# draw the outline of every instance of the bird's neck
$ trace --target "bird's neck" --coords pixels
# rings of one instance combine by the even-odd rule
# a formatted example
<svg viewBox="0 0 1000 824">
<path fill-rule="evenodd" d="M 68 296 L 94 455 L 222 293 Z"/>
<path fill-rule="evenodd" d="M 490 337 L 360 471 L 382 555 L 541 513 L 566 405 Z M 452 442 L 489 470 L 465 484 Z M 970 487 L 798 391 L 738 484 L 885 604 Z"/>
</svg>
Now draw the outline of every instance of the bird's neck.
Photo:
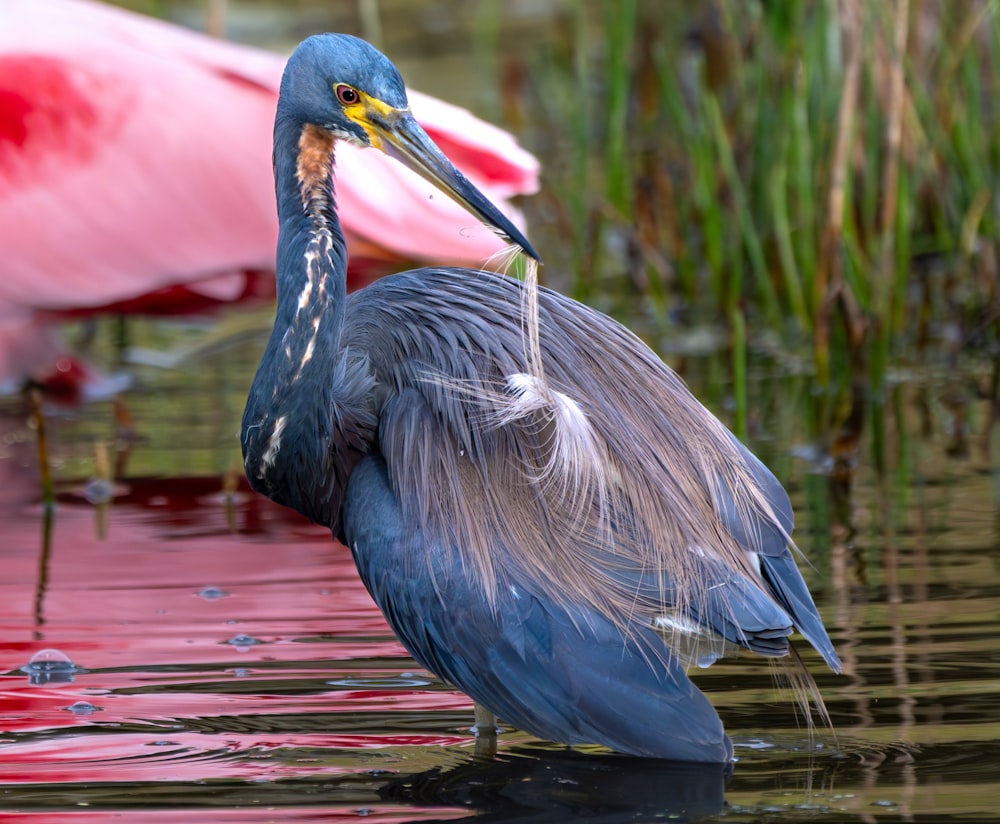
<svg viewBox="0 0 1000 824">
<path fill-rule="evenodd" d="M 304 311 L 312 314 L 323 313 L 325 321 L 337 328 L 341 326 L 346 283 L 347 252 L 336 209 L 333 175 L 334 139 L 330 133 L 316 126 L 278 120 L 275 129 L 275 149 L 274 162 L 279 225 L 278 257 L 276 262 L 277 280 L 278 318 L 284 327 L 297 328 Z"/>
<path fill-rule="evenodd" d="M 331 456 L 333 399 L 331 381 L 340 357 L 346 293 L 347 252 L 336 212 L 332 170 L 334 139 L 325 129 L 281 119 L 280 114 L 275 127 L 274 170 L 280 228 L 276 266 L 277 305 L 274 329 L 253 382 L 244 415 L 241 435 L 247 477 L 256 490 L 322 523 L 333 523 L 327 495 L 314 487 L 318 478 L 333 476 L 325 467 Z"/>
</svg>

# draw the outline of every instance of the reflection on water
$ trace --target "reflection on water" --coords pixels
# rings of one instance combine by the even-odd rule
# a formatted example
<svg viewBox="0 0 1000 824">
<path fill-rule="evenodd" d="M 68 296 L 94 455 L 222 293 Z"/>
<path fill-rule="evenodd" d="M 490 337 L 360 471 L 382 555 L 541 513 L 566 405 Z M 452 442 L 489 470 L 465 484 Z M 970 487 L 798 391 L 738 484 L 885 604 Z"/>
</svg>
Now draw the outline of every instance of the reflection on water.
<svg viewBox="0 0 1000 824">
<path fill-rule="evenodd" d="M 14 399 L 3 406 L 0 587 L 0 809 L 213 808 L 213 820 L 330 820 L 364 811 L 389 820 L 449 819 L 475 811 L 490 820 L 559 821 L 584 812 L 610 820 L 722 814 L 729 821 L 809 817 L 824 820 L 956 820 L 992 809 L 1000 758 L 1000 660 L 994 648 L 1000 601 L 993 476 L 983 458 L 948 458 L 948 433 L 901 441 L 911 457 L 881 481 L 863 465 L 847 480 L 824 474 L 802 446 L 802 409 L 780 409 L 808 401 L 784 376 L 769 378 L 762 360 L 755 393 L 769 423 L 756 447 L 789 483 L 798 516 L 800 541 L 817 565 L 807 573 L 849 674 L 835 677 L 808 653 L 836 729 L 808 734 L 761 659 L 727 659 L 695 676 L 721 709 L 739 758 L 732 772 L 636 761 L 594 750 L 569 751 L 508 731 L 495 761 L 476 758 L 470 702 L 419 670 L 394 640 L 357 578 L 349 554 L 323 531 L 245 491 L 231 475 L 240 398 L 257 358 L 255 350 L 209 347 L 210 356 L 180 372 L 136 369 L 136 388 L 126 395 L 138 433 L 98 538 L 99 512 L 85 497 L 96 441 L 114 427 L 110 404 L 49 412 L 60 493 L 48 556 L 41 552 L 42 526 L 24 411 Z M 711 357 L 686 361 L 689 377 L 712 374 Z M 194 327 L 171 328 L 181 339 L 198 334 Z M 715 383 L 694 387 L 711 401 Z M 185 476 L 177 466 L 209 467 Z"/>
<path fill-rule="evenodd" d="M 3 401 L 0 420 L 0 811 L 33 811 L 33 821 L 105 822 L 109 811 L 154 810 L 155 821 L 326 821 L 371 816 L 387 821 L 458 819 L 563 821 L 586 816 L 595 820 L 860 821 L 982 820 L 993 816 L 1000 763 L 1000 655 L 995 651 L 1000 599 L 996 474 L 988 454 L 965 442 L 936 397 L 932 374 L 895 388 L 879 420 L 866 404 L 849 420 L 869 422 L 859 446 L 848 431 L 840 444 L 852 460 L 829 461 L 814 449 L 807 424 L 814 399 L 785 352 L 758 358 L 753 376 L 755 449 L 790 487 L 798 517 L 797 538 L 815 564 L 808 577 L 848 672 L 835 677 L 808 651 L 836 732 L 804 730 L 765 662 L 750 657 L 723 661 L 694 676 L 719 707 L 739 756 L 732 771 L 627 759 L 594 749 L 566 750 L 508 731 L 495 761 L 476 757 L 470 702 L 418 669 L 396 642 L 358 580 L 348 552 L 320 530 L 244 490 L 235 433 L 268 318 L 260 318 L 255 336 L 244 321 L 214 328 L 173 324 L 136 328 L 138 344 L 156 350 L 198 348 L 175 369 L 135 368 L 126 413 L 107 404 L 50 410 L 49 429 L 60 496 L 50 541 L 45 547 L 31 432 L 18 399 Z M 454 51 L 436 47 L 429 61 L 401 23 L 383 32 L 413 85 L 470 105 L 480 104 L 484 83 L 456 66 Z M 699 395 L 716 411 L 726 409 L 724 356 L 674 356 Z M 104 510 L 90 504 L 98 442 L 106 444 L 121 475 Z M 457 20 L 474 3 L 423 4 L 420 25 Z M 988 427 L 985 408 L 972 403 L 961 416 L 980 434 Z M 881 474 L 867 457 L 875 434 L 883 441 Z M 526 31 L 539 3 L 515 4 Z M 353 4 L 325 4 L 330 13 L 357 15 Z M 321 26 L 356 30 L 354 18 Z M 400 3 L 383 3 L 384 21 Z"/>
</svg>

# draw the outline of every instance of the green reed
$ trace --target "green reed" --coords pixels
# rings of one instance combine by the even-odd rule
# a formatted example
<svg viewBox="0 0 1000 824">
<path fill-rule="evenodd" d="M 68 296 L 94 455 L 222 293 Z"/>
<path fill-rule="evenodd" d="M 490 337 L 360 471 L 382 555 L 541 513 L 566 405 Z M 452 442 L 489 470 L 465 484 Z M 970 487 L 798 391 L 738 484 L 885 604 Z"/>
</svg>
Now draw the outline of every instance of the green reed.
<svg viewBox="0 0 1000 824">
<path fill-rule="evenodd" d="M 994 105 L 1000 98 L 1000 24 L 996 2 L 927 3 L 810 0 L 780 4 L 719 0 L 713 4 L 672 3 L 670 15 L 655 0 L 605 1 L 570 5 L 564 37 L 533 65 L 542 129 L 561 159 L 545 167 L 555 230 L 569 251 L 576 295 L 593 301 L 626 294 L 645 302 L 659 319 L 677 312 L 729 325 L 735 354 L 765 328 L 788 345 L 810 344 L 817 385 L 831 394 L 824 413 L 827 427 L 837 421 L 838 396 L 860 380 L 877 399 L 897 362 L 932 355 L 934 328 L 950 323 L 980 347 L 997 344 L 997 206 L 1000 130 Z"/>
</svg>

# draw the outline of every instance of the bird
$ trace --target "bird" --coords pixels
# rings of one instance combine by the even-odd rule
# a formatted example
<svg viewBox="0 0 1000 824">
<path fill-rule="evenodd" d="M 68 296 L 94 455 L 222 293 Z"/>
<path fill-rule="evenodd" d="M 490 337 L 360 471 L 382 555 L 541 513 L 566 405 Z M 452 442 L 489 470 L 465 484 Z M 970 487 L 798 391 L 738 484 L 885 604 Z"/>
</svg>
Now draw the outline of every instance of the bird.
<svg viewBox="0 0 1000 824">
<path fill-rule="evenodd" d="M 681 379 L 644 343 L 616 320 L 557 292 L 536 286 L 537 342 L 532 347 L 525 314 L 532 297 L 519 278 L 480 269 L 431 266 L 389 275 L 354 293 L 346 290 L 348 247 L 341 224 L 334 160 L 346 146 L 380 150 L 423 175 L 525 255 L 529 265 L 540 257 L 523 233 L 451 163 L 413 118 L 401 74 L 379 50 L 352 35 L 327 33 L 304 39 L 286 63 L 275 117 L 273 167 L 280 232 L 276 250 L 277 298 L 274 328 L 249 389 L 240 432 L 245 472 L 254 490 L 319 522 L 350 549 L 363 582 L 401 643 L 420 665 L 474 699 L 478 719 L 497 719 L 546 740 L 568 745 L 596 744 L 630 755 L 685 761 L 728 762 L 735 752 L 717 712 L 687 674 L 691 663 L 707 663 L 734 646 L 788 661 L 798 658 L 788 638 L 797 630 L 836 672 L 842 666 L 792 554 L 793 512 L 787 495 L 775 476 L 691 394 Z"/>
<path fill-rule="evenodd" d="M 182 27 L 90 0 L 5 0 L 0 5 L 0 242 L 4 263 L 0 289 L 0 387 L 49 374 L 67 351 L 54 332 L 58 321 L 96 314 L 190 315 L 256 296 L 272 299 L 274 252 L 278 231 L 270 169 L 271 127 L 286 55 L 216 39 Z M 353 250 L 348 276 L 354 288 L 435 250 L 434 260 L 469 265 L 494 253 L 503 245 L 456 204 L 398 164 L 375 153 L 360 153 L 351 148 L 340 156 L 341 197 L 346 207 L 343 227 Z M 540 164 L 507 133 L 431 96 L 417 95 L 414 108 L 427 129 L 461 158 L 465 172 L 498 201 L 537 189 Z M 57 366 L 59 376 L 77 373 Z"/>
</svg>

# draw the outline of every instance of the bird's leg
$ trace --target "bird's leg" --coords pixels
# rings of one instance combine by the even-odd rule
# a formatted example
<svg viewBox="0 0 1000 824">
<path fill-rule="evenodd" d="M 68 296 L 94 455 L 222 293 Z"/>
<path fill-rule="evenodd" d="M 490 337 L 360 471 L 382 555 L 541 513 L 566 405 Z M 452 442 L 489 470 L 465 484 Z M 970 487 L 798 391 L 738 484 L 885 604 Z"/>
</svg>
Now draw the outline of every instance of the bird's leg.
<svg viewBox="0 0 1000 824">
<path fill-rule="evenodd" d="M 55 497 L 50 465 L 43 407 L 41 392 L 33 387 L 28 390 L 28 398 L 31 411 L 31 425 L 35 429 L 42 499 L 47 516 L 50 517 L 55 505 Z"/>
<path fill-rule="evenodd" d="M 236 533 L 237 529 L 236 494 L 238 492 L 243 469 L 234 459 L 223 477 L 222 484 L 224 499 L 224 509 L 227 526 L 230 532 Z"/>
<path fill-rule="evenodd" d="M 134 444 L 141 439 L 130 411 L 122 396 L 116 395 L 113 400 L 113 407 L 115 422 L 114 468 L 109 480 L 115 481 L 124 478 L 127 473 L 127 466 Z"/>
<path fill-rule="evenodd" d="M 43 507 L 42 540 L 41 552 L 39 558 L 39 570 L 34 599 L 35 636 L 37 641 L 43 637 L 41 627 L 45 623 L 44 612 L 44 602 L 49 580 L 49 569 L 51 550 L 51 543 L 55 506 L 54 486 L 52 481 L 45 427 L 43 403 L 40 391 L 33 387 L 26 392 L 31 410 L 31 424 L 35 431 Z"/>
<path fill-rule="evenodd" d="M 498 732 L 498 723 L 496 715 L 490 710 L 478 703 L 474 704 L 474 722 L 473 731 L 477 736 L 488 735 L 496 736 Z"/>
<path fill-rule="evenodd" d="M 104 442 L 98 441 L 95 445 L 95 468 L 94 475 L 86 485 L 86 498 L 95 508 L 95 528 L 96 536 L 100 539 L 104 539 L 107 534 L 108 509 L 114 495 L 114 479 L 111 472 L 110 461 L 107 446 Z"/>
<path fill-rule="evenodd" d="M 472 730 L 476 737 L 475 750 L 475 757 L 490 758 L 496 757 L 497 745 L 498 724 L 496 715 L 491 711 L 477 702 L 474 707 L 474 723 Z"/>
</svg>

